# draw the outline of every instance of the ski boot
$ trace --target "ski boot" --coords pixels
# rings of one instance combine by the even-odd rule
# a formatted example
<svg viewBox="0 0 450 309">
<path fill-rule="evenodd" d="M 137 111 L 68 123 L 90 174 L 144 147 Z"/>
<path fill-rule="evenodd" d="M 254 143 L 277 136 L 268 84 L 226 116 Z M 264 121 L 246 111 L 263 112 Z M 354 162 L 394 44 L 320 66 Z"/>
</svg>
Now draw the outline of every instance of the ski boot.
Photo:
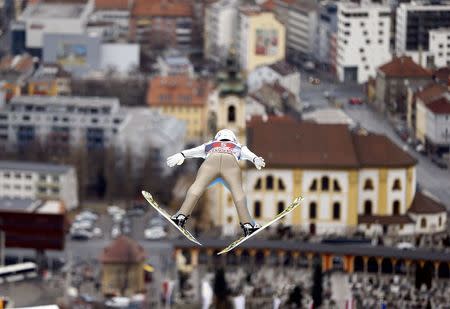
<svg viewBox="0 0 450 309">
<path fill-rule="evenodd" d="M 189 217 L 182 214 L 178 214 L 173 216 L 172 215 L 171 219 L 176 225 L 184 229 L 185 224 L 187 220 Z"/>
<path fill-rule="evenodd" d="M 246 237 L 252 234 L 258 230 L 261 226 L 258 223 L 254 222 L 253 226 L 251 223 L 247 222 L 245 223 L 240 223 L 241 228 L 243 229 L 244 237 Z"/>
</svg>

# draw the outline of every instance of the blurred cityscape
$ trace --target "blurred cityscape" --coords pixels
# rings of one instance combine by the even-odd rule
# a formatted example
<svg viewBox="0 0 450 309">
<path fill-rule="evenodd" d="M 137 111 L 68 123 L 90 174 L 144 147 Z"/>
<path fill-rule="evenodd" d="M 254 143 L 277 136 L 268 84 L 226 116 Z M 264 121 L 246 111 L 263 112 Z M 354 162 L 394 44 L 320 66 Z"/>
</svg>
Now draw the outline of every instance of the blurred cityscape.
<svg viewBox="0 0 450 309">
<path fill-rule="evenodd" d="M 450 0 L 379 0 L 341 1 L 309 0 L 0 0 L 0 309 L 39 306 L 50 308 L 450 308 L 450 233 L 448 215 L 450 208 Z M 202 160 L 194 158 L 175 168 L 167 167 L 166 157 L 212 139 L 216 131 L 226 128 L 233 130 L 244 145 L 266 160 L 266 168 L 257 171 L 252 164 L 241 164 L 248 209 L 258 223 L 265 224 L 300 195 L 304 198 L 301 206 L 274 225 L 223 256 L 216 254 L 242 234 L 230 192 L 221 184 L 210 187 L 199 202 L 187 227 L 204 246 L 195 246 L 174 229 L 141 197 L 141 190 L 150 191 L 158 203 L 172 214 L 179 208 Z"/>
</svg>

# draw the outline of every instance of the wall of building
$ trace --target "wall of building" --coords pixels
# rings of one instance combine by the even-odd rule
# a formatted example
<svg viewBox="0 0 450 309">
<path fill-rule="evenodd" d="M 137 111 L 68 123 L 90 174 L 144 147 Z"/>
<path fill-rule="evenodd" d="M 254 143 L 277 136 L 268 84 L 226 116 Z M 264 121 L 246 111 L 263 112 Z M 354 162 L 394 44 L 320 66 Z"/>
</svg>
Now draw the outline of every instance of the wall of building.
<svg viewBox="0 0 450 309">
<path fill-rule="evenodd" d="M 257 15 L 248 16 L 241 14 L 240 35 L 240 58 L 241 68 L 248 73 L 259 65 L 270 64 L 280 60 L 283 60 L 285 56 L 285 27 L 274 17 L 273 13 L 264 12 Z M 269 39 L 264 39 L 265 37 L 269 37 Z"/>
</svg>

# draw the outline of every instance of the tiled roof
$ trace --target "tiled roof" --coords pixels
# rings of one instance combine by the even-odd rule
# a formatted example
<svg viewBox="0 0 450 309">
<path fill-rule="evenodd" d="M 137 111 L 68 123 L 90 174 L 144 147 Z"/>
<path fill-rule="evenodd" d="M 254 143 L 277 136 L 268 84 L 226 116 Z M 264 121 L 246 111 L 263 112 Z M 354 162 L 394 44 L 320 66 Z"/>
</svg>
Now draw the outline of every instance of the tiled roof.
<svg viewBox="0 0 450 309">
<path fill-rule="evenodd" d="M 407 224 L 414 223 L 414 221 L 407 215 L 394 215 L 390 216 L 378 215 L 358 215 L 358 224 L 380 224 L 384 225 L 397 224 Z"/>
<path fill-rule="evenodd" d="M 250 149 L 265 158 L 268 167 L 276 167 L 280 168 L 291 167 L 314 168 L 347 168 L 374 167 L 402 167 L 416 165 L 416 160 L 393 143 L 385 136 L 373 134 L 359 135 L 350 131 L 347 125 L 339 124 L 319 124 L 311 122 L 297 122 L 287 118 L 277 119 L 272 117 L 265 121 L 260 118 L 254 118 L 248 124 L 248 144 Z"/>
<path fill-rule="evenodd" d="M 390 139 L 383 135 L 371 133 L 365 135 L 352 133 L 353 142 L 358 160 L 361 166 L 366 167 L 377 167 L 381 166 L 388 167 L 398 167 L 411 166 L 415 165 L 417 161 L 411 156 L 396 145 Z"/>
<path fill-rule="evenodd" d="M 407 212 L 410 212 L 416 214 L 434 214 L 439 213 L 446 212 L 446 208 L 445 206 L 441 204 L 436 200 L 424 193 L 417 191 L 411 205 Z"/>
<path fill-rule="evenodd" d="M 298 71 L 294 67 L 286 62 L 287 61 L 281 60 L 283 61 L 279 61 L 268 66 L 272 69 L 281 75 L 284 76 L 295 73 Z"/>
<path fill-rule="evenodd" d="M 296 104 L 295 96 L 288 90 L 282 86 L 278 83 L 272 84 L 265 83 L 258 89 L 249 95 L 253 98 L 253 99 L 265 106 L 271 113 L 274 112 L 272 109 L 282 112 L 290 106 L 295 106 Z"/>
<path fill-rule="evenodd" d="M 450 102 L 448 98 L 444 96 L 434 100 L 428 103 L 426 106 L 429 110 L 435 114 L 450 114 Z"/>
<path fill-rule="evenodd" d="M 164 76 L 158 76 L 151 79 L 147 94 L 147 104 L 150 106 L 177 106 L 181 105 L 190 106 L 202 106 L 206 103 L 210 89 L 212 85 L 208 80 L 199 78 L 198 79 L 192 78 L 185 74 L 180 75 L 175 75 L 163 77 Z"/>
<path fill-rule="evenodd" d="M 450 66 L 446 66 L 448 67 L 443 67 L 438 69 L 433 72 L 433 76 L 436 80 L 441 81 L 450 86 Z"/>
<path fill-rule="evenodd" d="M 387 77 L 406 78 L 427 78 L 432 76 L 431 72 L 413 61 L 411 57 L 405 56 L 395 57 L 389 62 L 379 67 L 379 70 L 383 72 Z"/>
<path fill-rule="evenodd" d="M 128 10 L 132 1 L 133 0 L 95 0 L 95 6 L 97 10 Z"/>
<path fill-rule="evenodd" d="M 18 55 L 14 56 L 8 55 L 0 59 L 0 71 L 14 71 L 22 73 L 24 73 L 28 71 L 33 68 L 34 62 L 33 64 L 33 59 L 30 55 L 26 54 L 22 55 Z"/>
<path fill-rule="evenodd" d="M 311 122 L 296 122 L 287 118 L 274 120 L 270 117 L 267 121 L 261 120 L 253 120 L 249 123 L 248 136 L 248 145 L 251 150 L 265 159 L 267 163 L 267 167 L 281 167 L 279 168 L 292 167 L 327 168 L 357 168 L 359 165 L 353 145 L 350 133 L 346 125 L 321 125 Z"/>
<path fill-rule="evenodd" d="M 105 263 L 120 263 L 124 264 L 127 263 L 138 263 L 143 261 L 146 257 L 143 247 L 139 245 L 136 241 L 127 237 L 128 236 L 121 235 L 111 243 L 108 247 L 104 248 L 99 258 L 100 262 Z"/>
<path fill-rule="evenodd" d="M 149 16 L 172 17 L 191 17 L 193 14 L 192 6 L 189 1 L 175 0 L 168 1 L 168 0 L 136 0 L 132 10 L 132 16 Z"/>
<path fill-rule="evenodd" d="M 416 97 L 420 99 L 426 104 L 431 101 L 441 96 L 447 91 L 446 87 L 440 84 L 436 83 L 430 83 L 416 93 Z"/>
</svg>

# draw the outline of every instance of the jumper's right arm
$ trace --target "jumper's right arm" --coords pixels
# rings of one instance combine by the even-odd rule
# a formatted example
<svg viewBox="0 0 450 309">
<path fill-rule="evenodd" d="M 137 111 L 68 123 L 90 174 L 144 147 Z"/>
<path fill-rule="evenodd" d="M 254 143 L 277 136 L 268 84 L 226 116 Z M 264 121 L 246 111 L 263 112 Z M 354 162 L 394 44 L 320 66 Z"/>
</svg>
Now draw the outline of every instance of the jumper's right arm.
<svg viewBox="0 0 450 309">
<path fill-rule="evenodd" d="M 176 165 L 181 165 L 184 161 L 185 158 L 205 158 L 206 154 L 205 149 L 205 144 L 202 144 L 202 145 L 192 148 L 184 150 L 167 158 L 167 164 L 170 168 Z"/>
</svg>

